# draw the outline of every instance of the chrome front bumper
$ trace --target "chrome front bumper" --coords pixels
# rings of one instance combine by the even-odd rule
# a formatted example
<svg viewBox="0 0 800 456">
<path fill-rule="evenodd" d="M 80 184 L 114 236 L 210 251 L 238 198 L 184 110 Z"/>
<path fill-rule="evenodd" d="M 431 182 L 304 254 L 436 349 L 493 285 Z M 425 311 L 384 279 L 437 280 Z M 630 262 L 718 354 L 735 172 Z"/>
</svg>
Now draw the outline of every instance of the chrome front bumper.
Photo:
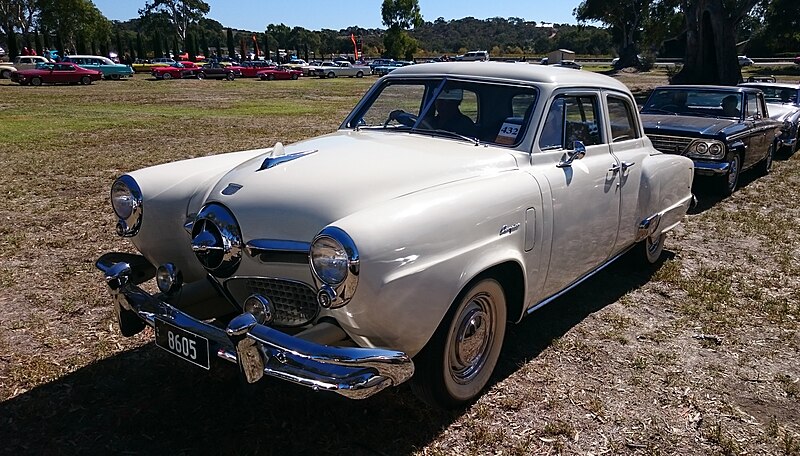
<svg viewBox="0 0 800 456">
<path fill-rule="evenodd" d="M 413 376 L 414 366 L 409 356 L 402 352 L 384 349 L 340 347 L 322 345 L 292 336 L 258 323 L 252 314 L 244 313 L 232 319 L 224 329 L 194 318 L 171 305 L 141 289 L 137 284 L 150 275 L 142 269 L 153 267 L 141 257 L 129 255 L 135 261 L 115 261 L 107 255 L 96 261 L 96 267 L 103 272 L 116 306 L 119 321 L 123 334 L 131 335 L 139 331 L 130 330 L 132 313 L 148 325 L 155 326 L 156 317 L 177 327 L 208 339 L 210 355 L 216 354 L 221 359 L 238 364 L 247 381 L 252 384 L 267 375 L 319 390 L 333 391 L 349 398 L 365 399 L 387 387 L 398 385 Z"/>
<path fill-rule="evenodd" d="M 729 162 L 718 162 L 700 161 L 694 160 L 695 172 L 699 175 L 722 175 L 727 173 L 730 166 Z"/>
</svg>

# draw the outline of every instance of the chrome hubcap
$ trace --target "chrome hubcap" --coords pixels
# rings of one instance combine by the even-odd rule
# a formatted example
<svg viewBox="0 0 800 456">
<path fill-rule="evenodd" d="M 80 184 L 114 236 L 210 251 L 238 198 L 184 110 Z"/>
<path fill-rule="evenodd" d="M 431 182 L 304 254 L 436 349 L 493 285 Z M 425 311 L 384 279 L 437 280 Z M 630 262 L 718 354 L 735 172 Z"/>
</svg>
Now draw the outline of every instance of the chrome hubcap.
<svg viewBox="0 0 800 456">
<path fill-rule="evenodd" d="M 728 182 L 729 188 L 733 188 L 736 184 L 738 179 L 738 158 L 734 158 L 730 163 L 730 168 L 728 176 Z"/>
<path fill-rule="evenodd" d="M 485 363 L 489 352 L 494 331 L 492 330 L 495 323 L 493 313 L 494 302 L 488 294 L 476 295 L 466 306 L 461 309 L 454 328 L 449 359 L 452 378 L 459 383 L 467 383 L 479 372 Z"/>
</svg>

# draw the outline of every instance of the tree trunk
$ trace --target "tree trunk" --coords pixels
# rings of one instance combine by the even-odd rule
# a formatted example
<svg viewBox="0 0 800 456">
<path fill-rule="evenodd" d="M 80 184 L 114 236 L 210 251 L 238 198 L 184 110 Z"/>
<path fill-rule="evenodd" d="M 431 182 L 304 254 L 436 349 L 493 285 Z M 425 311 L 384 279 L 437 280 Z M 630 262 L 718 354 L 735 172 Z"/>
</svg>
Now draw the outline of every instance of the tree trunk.
<svg viewBox="0 0 800 456">
<path fill-rule="evenodd" d="M 734 12 L 730 6 L 725 7 L 724 0 L 691 0 L 685 10 L 687 29 L 687 51 L 683 69 L 672 79 L 671 84 L 702 84 L 735 85 L 741 81 L 741 72 L 736 53 L 736 27 L 745 14 L 749 12 L 758 0 L 741 0 L 736 3 Z"/>
</svg>

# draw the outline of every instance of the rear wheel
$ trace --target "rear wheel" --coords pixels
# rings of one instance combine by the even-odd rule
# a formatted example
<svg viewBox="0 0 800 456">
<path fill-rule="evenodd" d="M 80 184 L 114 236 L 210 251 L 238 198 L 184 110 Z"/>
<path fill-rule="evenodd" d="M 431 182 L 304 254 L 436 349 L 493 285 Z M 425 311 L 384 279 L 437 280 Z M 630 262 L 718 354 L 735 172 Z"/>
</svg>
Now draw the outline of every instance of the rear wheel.
<svg viewBox="0 0 800 456">
<path fill-rule="evenodd" d="M 268 74 L 267 76 L 267 80 L 271 81 L 275 79 L 275 76 L 272 74 Z"/>
<path fill-rule="evenodd" d="M 231 72 L 232 73 L 227 73 L 226 78 L 227 80 L 232 81 L 235 79 L 235 75 Z"/>
<path fill-rule="evenodd" d="M 636 259 L 638 260 L 643 258 L 648 264 L 653 264 L 657 263 L 661 256 L 663 251 L 666 237 L 666 233 L 663 233 L 655 237 L 651 236 L 647 237 L 636 246 Z"/>
<path fill-rule="evenodd" d="M 197 79 L 201 79 L 199 80 L 205 79 L 205 77 L 206 77 L 204 73 L 200 72 L 197 75 Z"/>
<path fill-rule="evenodd" d="M 0 78 L 5 79 L 10 79 L 11 75 L 11 70 L 2 70 L 0 73 Z"/>
<path fill-rule="evenodd" d="M 468 287 L 460 294 L 426 346 L 415 358 L 416 373 L 412 379 L 412 389 L 422 400 L 432 405 L 450 408 L 465 404 L 475 398 L 488 383 L 498 360 L 505 333 L 507 312 L 505 294 L 499 282 L 487 277 Z"/>
<path fill-rule="evenodd" d="M 113 74 L 109 76 L 113 80 L 120 80 L 121 78 L 122 77 L 118 74 Z"/>
<path fill-rule="evenodd" d="M 760 175 L 767 175 L 770 171 L 773 163 L 773 159 L 775 150 L 775 144 L 770 145 L 770 146 L 766 157 L 757 165 L 756 170 Z"/>
<path fill-rule="evenodd" d="M 81 84 L 84 85 L 90 85 L 92 81 L 90 77 L 88 76 L 82 76 L 80 80 Z"/>
<path fill-rule="evenodd" d="M 32 77 L 30 81 L 30 85 L 35 86 L 41 86 L 42 84 L 42 79 L 39 77 Z"/>
</svg>

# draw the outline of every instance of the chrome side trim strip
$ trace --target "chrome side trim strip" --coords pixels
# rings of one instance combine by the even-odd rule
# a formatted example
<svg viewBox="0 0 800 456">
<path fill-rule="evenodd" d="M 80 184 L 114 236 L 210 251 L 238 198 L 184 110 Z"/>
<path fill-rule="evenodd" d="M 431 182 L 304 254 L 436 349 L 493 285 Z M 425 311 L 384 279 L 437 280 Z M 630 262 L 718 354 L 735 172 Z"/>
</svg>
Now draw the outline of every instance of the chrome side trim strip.
<svg viewBox="0 0 800 456">
<path fill-rule="evenodd" d="M 597 268 L 589 272 L 575 281 L 569 286 L 555 294 L 541 301 L 535 305 L 529 308 L 526 312 L 529 315 L 536 310 L 546 305 L 570 291 L 605 268 L 606 267 L 622 256 L 635 246 L 635 244 L 633 244 Z"/>
</svg>

